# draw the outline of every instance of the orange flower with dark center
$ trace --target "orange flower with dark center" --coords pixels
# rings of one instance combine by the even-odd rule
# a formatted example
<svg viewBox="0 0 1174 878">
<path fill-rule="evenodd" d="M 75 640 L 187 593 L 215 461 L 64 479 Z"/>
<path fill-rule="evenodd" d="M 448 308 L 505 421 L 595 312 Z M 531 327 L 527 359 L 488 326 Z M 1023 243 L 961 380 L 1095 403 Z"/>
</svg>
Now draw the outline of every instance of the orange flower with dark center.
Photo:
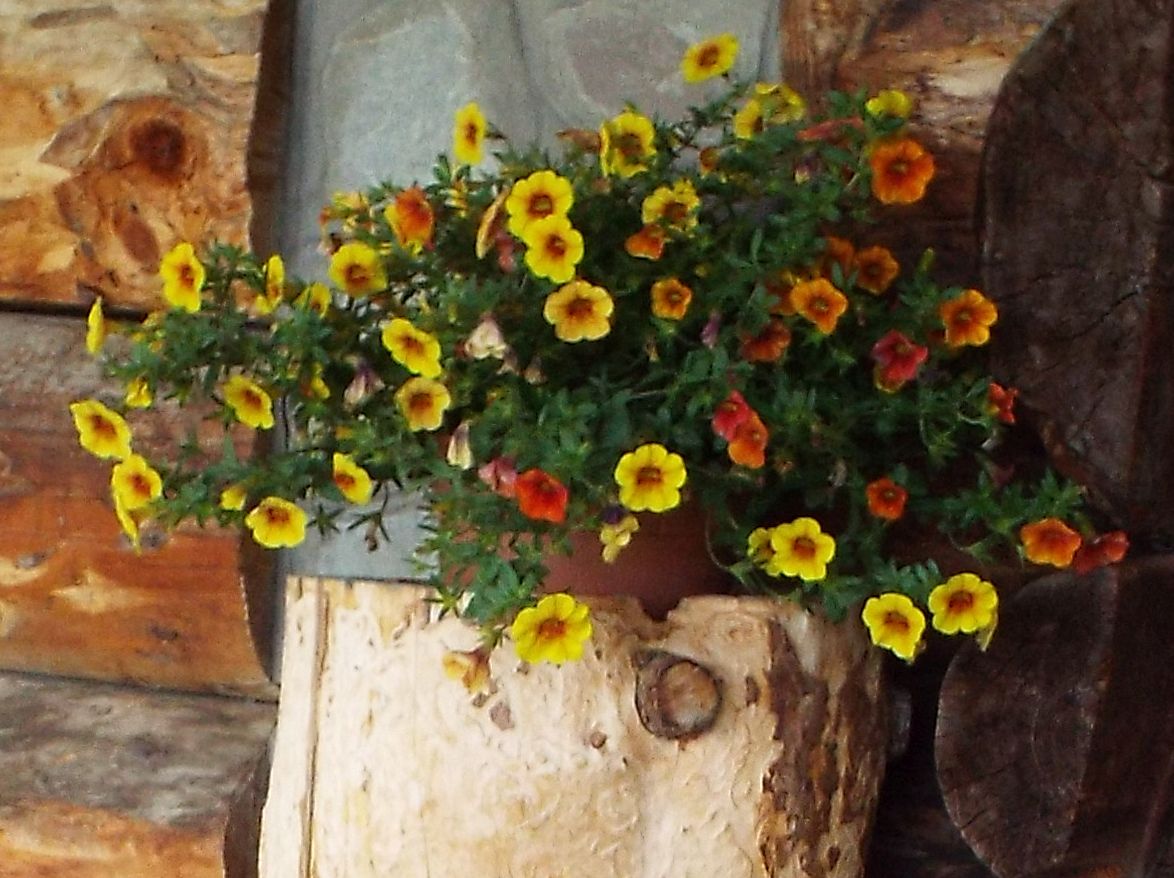
<svg viewBox="0 0 1174 878">
<path fill-rule="evenodd" d="M 847 310 L 847 298 L 831 282 L 822 277 L 796 284 L 789 295 L 797 313 L 815 325 L 820 332 L 826 335 L 833 332 L 839 319 Z"/>
<path fill-rule="evenodd" d="M 684 317 L 692 300 L 693 293 L 690 287 L 684 284 L 678 278 L 672 277 L 657 281 L 653 285 L 651 291 L 651 310 L 655 316 L 664 319 L 679 320 Z"/>
<path fill-rule="evenodd" d="M 753 410 L 747 403 L 741 393 L 736 390 L 731 390 L 725 400 L 719 404 L 712 419 L 712 425 L 715 433 L 720 436 L 728 442 L 732 442 L 738 428 L 749 419 L 757 416 Z"/>
<path fill-rule="evenodd" d="M 760 417 L 751 410 L 748 417 L 735 428 L 727 450 L 730 458 L 734 463 L 751 468 L 761 468 L 765 462 L 765 451 L 769 437 L 769 432 Z"/>
<path fill-rule="evenodd" d="M 780 319 L 772 319 L 758 335 L 744 339 L 740 349 L 742 357 L 749 362 L 776 362 L 782 357 L 791 342 L 792 334 L 790 329 L 785 322 Z"/>
<path fill-rule="evenodd" d="M 910 138 L 902 137 L 880 142 L 874 146 L 869 157 L 869 162 L 872 172 L 871 188 L 875 197 L 884 204 L 909 204 L 919 201 L 924 195 L 927 185 L 934 175 L 935 167 L 933 156 L 918 143 Z"/>
<path fill-rule="evenodd" d="M 869 292 L 879 295 L 886 291 L 899 274 L 899 264 L 888 249 L 882 246 L 872 246 L 857 252 L 855 257 L 856 273 L 856 285 Z"/>
<path fill-rule="evenodd" d="M 908 497 L 908 493 L 904 487 L 887 477 L 883 477 L 870 483 L 866 486 L 866 496 L 870 514 L 878 518 L 889 521 L 896 521 L 902 517 Z"/>
<path fill-rule="evenodd" d="M 1093 539 L 1081 545 L 1074 556 L 1071 567 L 1079 573 L 1086 573 L 1096 568 L 1116 563 L 1123 559 L 1129 548 L 1129 539 L 1125 532 L 1119 530 L 1097 536 Z"/>
<path fill-rule="evenodd" d="M 412 252 L 418 252 L 422 249 L 431 245 L 434 226 L 434 213 L 422 188 L 415 186 L 397 193 L 393 202 L 386 210 L 386 218 L 399 244 Z"/>
<path fill-rule="evenodd" d="M 569 491 L 557 478 L 538 468 L 532 468 L 518 475 L 515 485 L 515 494 L 520 511 L 528 518 L 560 523 L 565 520 Z"/>
<path fill-rule="evenodd" d="M 625 250 L 631 257 L 648 259 L 654 261 L 658 260 L 662 257 L 667 235 L 666 231 L 658 225 L 645 225 L 640 231 L 628 237 L 625 242 Z"/>
<path fill-rule="evenodd" d="M 997 420 L 1007 424 L 1015 424 L 1014 404 L 1019 392 L 1016 388 L 1005 388 L 996 383 L 991 382 L 988 389 L 988 411 L 995 416 Z"/>
<path fill-rule="evenodd" d="M 941 304 L 939 308 L 939 314 L 945 326 L 945 341 L 950 347 L 979 346 L 986 344 L 991 336 L 989 327 L 997 323 L 998 315 L 997 307 L 977 290 L 967 289 L 958 296 Z"/>
<path fill-rule="evenodd" d="M 1019 533 L 1023 546 L 1024 555 L 1029 561 L 1039 564 L 1049 564 L 1058 568 L 1066 568 L 1071 565 L 1074 557 L 1082 542 L 1081 535 L 1059 519 L 1052 517 L 1044 519 L 1024 525 Z"/>
</svg>

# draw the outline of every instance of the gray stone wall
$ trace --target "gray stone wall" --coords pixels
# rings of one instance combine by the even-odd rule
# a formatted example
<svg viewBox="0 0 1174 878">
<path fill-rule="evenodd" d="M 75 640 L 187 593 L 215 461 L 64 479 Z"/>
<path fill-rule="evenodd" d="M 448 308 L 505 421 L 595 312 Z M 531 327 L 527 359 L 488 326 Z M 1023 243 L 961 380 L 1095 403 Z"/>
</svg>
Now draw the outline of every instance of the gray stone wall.
<svg viewBox="0 0 1174 878">
<path fill-rule="evenodd" d="M 491 123 L 519 145 L 550 138 L 553 131 L 570 126 L 596 127 L 631 100 L 645 112 L 671 115 L 705 94 L 706 84 L 685 86 L 678 65 L 686 46 L 712 34 L 732 32 L 742 44 L 735 75 L 768 79 L 778 78 L 778 0 L 329 0 L 298 0 L 295 25 L 294 104 L 289 135 L 290 164 L 284 198 L 282 249 L 291 267 L 304 277 L 321 277 L 326 259 L 318 250 L 316 218 L 320 207 L 335 190 L 355 189 L 386 179 L 406 184 L 428 178 L 436 155 L 450 149 L 453 112 L 472 99 L 478 102 Z M 287 560 L 293 571 L 334 575 L 393 577 L 412 573 L 402 558 L 416 543 L 415 514 L 408 497 L 389 520 L 392 542 L 378 553 L 367 553 L 360 535 L 308 542 Z"/>
</svg>

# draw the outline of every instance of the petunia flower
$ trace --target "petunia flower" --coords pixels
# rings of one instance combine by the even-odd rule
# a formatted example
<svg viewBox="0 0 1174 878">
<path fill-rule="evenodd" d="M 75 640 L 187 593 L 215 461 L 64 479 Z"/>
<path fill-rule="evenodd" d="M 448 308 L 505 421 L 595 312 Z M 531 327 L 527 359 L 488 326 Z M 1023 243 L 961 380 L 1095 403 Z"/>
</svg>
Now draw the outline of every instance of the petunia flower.
<svg viewBox="0 0 1174 878">
<path fill-rule="evenodd" d="M 125 420 L 117 413 L 98 401 L 92 399 L 71 403 L 69 408 L 79 435 L 79 442 L 86 451 L 100 458 L 123 460 L 131 454 L 131 431 Z"/>
<path fill-rule="evenodd" d="M 338 452 L 334 452 L 332 459 L 332 481 L 342 494 L 349 502 L 359 505 L 369 502 L 373 493 L 374 487 L 371 477 L 365 469 L 357 464 L 350 455 Z"/>
<path fill-rule="evenodd" d="M 738 427 L 751 418 L 755 413 L 738 390 L 731 390 L 725 399 L 718 406 L 712 419 L 712 426 L 715 433 L 727 441 L 732 441 Z"/>
<path fill-rule="evenodd" d="M 631 256 L 656 261 L 662 257 L 667 238 L 667 234 L 663 228 L 655 225 L 645 225 L 641 230 L 628 237 L 625 242 L 625 251 Z"/>
<path fill-rule="evenodd" d="M 616 521 L 605 521 L 600 529 L 599 538 L 603 547 L 601 553 L 602 559 L 607 563 L 614 563 L 623 549 L 629 545 L 634 534 L 639 531 L 639 522 L 635 515 L 629 514 L 621 514 Z"/>
<path fill-rule="evenodd" d="M 1020 529 L 1019 534 L 1023 547 L 1024 556 L 1031 562 L 1039 564 L 1048 564 L 1060 568 L 1067 568 L 1071 563 L 1082 542 L 1081 535 L 1058 518 L 1049 517 L 1025 525 Z"/>
<path fill-rule="evenodd" d="M 89 354 L 95 355 L 100 352 L 107 335 L 107 330 L 103 312 L 103 303 L 102 296 L 97 296 L 87 315 L 87 329 L 85 339 L 85 345 Z"/>
<path fill-rule="evenodd" d="M 159 474 L 141 455 L 131 454 L 113 466 L 111 477 L 111 490 L 116 502 L 127 512 L 133 512 L 145 508 L 162 495 L 162 480 Z"/>
<path fill-rule="evenodd" d="M 512 193 L 512 189 L 501 191 L 485 210 L 480 219 L 475 238 L 475 253 L 478 259 L 482 259 L 488 254 L 502 228 L 502 211 L 505 207 L 505 203 Z"/>
<path fill-rule="evenodd" d="M 173 307 L 192 313 L 198 312 L 201 304 L 200 293 L 206 280 L 206 271 L 201 262 L 196 258 L 192 244 L 186 242 L 182 242 L 174 246 L 162 259 L 159 270 L 159 275 L 163 283 L 163 298 Z"/>
<path fill-rule="evenodd" d="M 878 296 L 886 292 L 898 275 L 900 270 L 899 264 L 888 249 L 879 245 L 858 250 L 855 256 L 856 286 Z"/>
<path fill-rule="evenodd" d="M 234 374 L 225 381 L 221 388 L 225 403 L 232 409 L 237 420 L 246 425 L 255 429 L 271 429 L 275 424 L 272 398 L 260 385 L 243 375 Z"/>
<path fill-rule="evenodd" d="M 228 511 L 239 511 L 243 510 L 246 503 L 248 494 L 246 486 L 240 483 L 234 483 L 224 488 L 221 492 L 218 499 L 218 504 L 221 509 Z"/>
<path fill-rule="evenodd" d="M 434 212 L 423 189 L 417 185 L 398 192 L 392 202 L 384 211 L 385 217 L 398 243 L 409 252 L 417 254 L 432 244 L 435 220 Z"/>
<path fill-rule="evenodd" d="M 988 387 L 987 410 L 1000 422 L 1011 425 L 1016 423 L 1014 407 L 1019 391 L 1015 388 L 1006 388 L 992 381 Z"/>
<path fill-rule="evenodd" d="M 797 313 L 815 325 L 824 336 L 833 332 L 839 319 L 847 309 L 847 298 L 831 282 L 824 278 L 818 278 L 811 280 L 799 282 L 792 289 L 789 298 Z"/>
<path fill-rule="evenodd" d="M 483 159 L 483 143 L 485 138 L 487 125 L 485 116 L 476 102 L 470 102 L 458 109 L 454 115 L 453 140 L 453 154 L 457 164 L 478 165 Z"/>
<path fill-rule="evenodd" d="M 428 378 L 437 378 L 442 372 L 440 360 L 441 351 L 439 342 L 433 335 L 417 328 L 409 321 L 403 318 L 395 318 L 384 325 L 381 334 L 382 344 L 389 352 L 394 360 L 413 374 Z"/>
<path fill-rule="evenodd" d="M 997 322 L 998 314 L 996 305 L 975 289 L 967 289 L 958 296 L 939 305 L 939 315 L 945 326 L 945 341 L 950 347 L 973 346 L 981 346 L 986 344 L 990 337 L 990 327 Z"/>
<path fill-rule="evenodd" d="M 659 186 L 643 200 L 641 210 L 641 220 L 646 225 L 658 225 L 686 233 L 698 224 L 697 214 L 701 203 L 693 184 L 687 178 L 675 181 L 672 186 Z"/>
<path fill-rule="evenodd" d="M 272 314 L 277 308 L 283 299 L 285 284 L 285 270 L 284 263 L 280 255 L 272 254 L 266 262 L 264 273 L 264 292 L 254 300 L 253 307 L 255 312 L 262 315 Z"/>
<path fill-rule="evenodd" d="M 735 427 L 727 448 L 728 455 L 734 463 L 753 469 L 761 468 L 765 463 L 765 450 L 770 436 L 765 424 L 757 414 L 751 411 L 749 416 Z"/>
<path fill-rule="evenodd" d="M 899 520 L 903 515 L 908 497 L 908 491 L 902 486 L 887 476 L 868 483 L 865 490 L 867 503 L 870 514 L 877 518 L 889 521 Z"/>
<path fill-rule="evenodd" d="M 546 321 L 553 326 L 557 337 L 562 341 L 570 343 L 595 340 L 605 337 L 611 330 L 610 319 L 614 310 L 614 303 L 610 295 L 605 289 L 582 280 L 574 280 L 548 295 L 544 304 L 543 315 Z"/>
<path fill-rule="evenodd" d="M 488 689 L 490 682 L 490 658 L 488 652 L 482 648 L 466 651 L 448 650 L 442 657 L 442 666 L 447 677 L 460 681 L 467 691 L 472 694 L 478 694 Z"/>
<path fill-rule="evenodd" d="M 354 241 L 341 245 L 331 258 L 329 269 L 329 277 L 336 286 L 351 297 L 364 296 L 384 290 L 387 286 L 387 279 L 381 256 L 375 249 L 359 241 Z"/>
<path fill-rule="evenodd" d="M 747 557 L 756 565 L 765 569 L 769 567 L 774 557 L 775 553 L 771 540 L 773 532 L 773 528 L 757 527 L 749 535 L 747 541 Z"/>
<path fill-rule="evenodd" d="M 1098 567 L 1117 563 L 1125 557 L 1129 547 L 1129 540 L 1126 532 L 1118 530 L 1096 536 L 1082 543 L 1073 558 L 1072 569 L 1079 573 L 1086 573 Z"/>
<path fill-rule="evenodd" d="M 114 511 L 121 530 L 129 540 L 136 553 L 141 553 L 141 522 L 146 516 L 145 510 L 132 511 L 125 508 L 116 494 L 113 499 Z"/>
<path fill-rule="evenodd" d="M 754 99 L 760 104 L 766 124 L 775 125 L 799 121 L 806 115 L 807 107 L 806 102 L 800 94 L 784 83 L 771 83 L 757 82 L 754 87 Z"/>
<path fill-rule="evenodd" d="M 512 499 L 516 493 L 517 472 L 512 458 L 504 457 L 496 457 L 478 468 L 477 474 L 479 479 L 491 489 L 497 495 L 507 499 Z"/>
<path fill-rule="evenodd" d="M 524 239 L 527 230 L 532 224 L 551 216 L 566 216 L 575 201 L 570 181 L 551 170 L 539 170 L 513 184 L 505 201 L 505 208 L 508 214 L 508 229 L 511 234 Z"/>
<path fill-rule="evenodd" d="M 877 386 L 886 392 L 894 392 L 906 383 L 916 378 L 918 371 L 928 356 L 928 348 L 915 343 L 898 330 L 890 330 L 873 345 L 869 355 L 875 362 L 874 379 Z"/>
<path fill-rule="evenodd" d="M 686 314 L 693 297 L 693 290 L 674 276 L 656 281 L 651 287 L 651 310 L 654 316 L 662 319 L 675 320 L 681 320 Z"/>
<path fill-rule="evenodd" d="M 584 247 L 582 235 L 574 229 L 567 217 L 555 214 L 530 224 L 523 240 L 527 247 L 525 258 L 526 265 L 535 276 L 546 278 L 556 283 L 566 283 L 574 276 L 575 268 L 583 257 Z"/>
<path fill-rule="evenodd" d="M 869 164 L 872 172 L 871 187 L 873 195 L 883 204 L 910 204 L 920 200 L 935 172 L 935 163 L 932 155 L 913 139 L 906 137 L 897 137 L 879 142 L 873 147 L 869 156 Z"/>
<path fill-rule="evenodd" d="M 923 646 L 922 639 L 926 624 L 925 616 L 906 595 L 895 593 L 887 593 L 867 599 L 861 614 L 862 619 L 868 630 L 873 644 L 886 649 L 908 662 L 914 659 Z"/>
<path fill-rule="evenodd" d="M 866 111 L 873 116 L 887 116 L 904 119 L 910 117 L 913 107 L 913 103 L 910 97 L 903 91 L 892 89 L 880 90 L 875 96 L 868 99 L 865 104 Z"/>
<path fill-rule="evenodd" d="M 605 176 L 616 175 L 626 178 L 647 170 L 651 159 L 656 155 L 655 138 L 655 128 L 649 118 L 631 110 L 627 110 L 600 125 L 600 170 Z"/>
<path fill-rule="evenodd" d="M 527 607 L 519 612 L 510 628 L 510 635 L 519 659 L 529 663 L 546 661 L 557 664 L 581 659 L 585 642 L 592 636 L 592 625 L 588 606 L 565 593 L 545 595 L 535 607 Z"/>
<path fill-rule="evenodd" d="M 332 303 L 331 293 L 326 285 L 319 282 L 307 284 L 294 300 L 295 307 L 305 310 L 312 311 L 320 316 L 326 316 Z"/>
<path fill-rule="evenodd" d="M 416 376 L 409 379 L 395 392 L 394 400 L 407 421 L 410 431 L 430 431 L 438 429 L 443 422 L 443 416 L 452 403 L 451 396 L 445 385 L 430 378 Z"/>
<path fill-rule="evenodd" d="M 133 379 L 125 386 L 124 403 L 131 408 L 149 408 L 153 402 L 153 395 L 149 383 L 145 377 L 140 376 Z"/>
<path fill-rule="evenodd" d="M 267 496 L 245 518 L 245 524 L 250 530 L 255 541 L 266 548 L 287 548 L 299 545 L 305 538 L 307 515 L 302 509 L 292 502 L 279 497 Z"/>
<path fill-rule="evenodd" d="M 620 489 L 620 502 L 627 508 L 633 511 L 665 512 L 679 505 L 681 501 L 680 490 L 687 480 L 687 472 L 682 458 L 659 443 L 647 443 L 622 456 L 615 467 L 614 478 Z"/>
<path fill-rule="evenodd" d="M 449 465 L 462 470 L 466 470 L 472 467 L 474 460 L 470 440 L 470 422 L 462 421 L 453 431 L 446 448 L 446 461 Z"/>
<path fill-rule="evenodd" d="M 834 538 L 822 531 L 818 521 L 809 517 L 801 517 L 789 522 L 775 526 L 771 533 L 772 557 L 766 569 L 770 575 L 797 577 L 805 581 L 818 581 L 826 578 L 827 564 L 834 558 L 836 546 Z"/>
<path fill-rule="evenodd" d="M 520 511 L 528 518 L 559 523 L 565 521 L 569 490 L 556 477 L 538 468 L 531 468 L 518 475 L 515 484 L 515 496 Z"/>
<path fill-rule="evenodd" d="M 509 346 L 506 342 L 499 324 L 492 314 L 486 313 L 481 319 L 465 341 L 464 349 L 467 354 L 478 360 L 490 358 L 503 359 L 511 352 Z"/>
<path fill-rule="evenodd" d="M 790 345 L 792 334 L 788 325 L 782 319 L 772 318 L 757 335 L 743 338 L 740 348 L 741 357 L 749 362 L 771 363 L 780 360 Z"/>
<path fill-rule="evenodd" d="M 932 622 L 934 628 L 945 635 L 958 633 L 973 634 L 989 627 L 997 618 L 998 596 L 994 586 L 989 582 L 972 573 L 961 573 L 951 577 L 944 583 L 935 587 L 930 593 L 927 606 L 933 615 Z"/>
<path fill-rule="evenodd" d="M 680 67 L 683 77 L 687 83 L 698 83 L 727 73 L 732 67 L 738 54 L 739 46 L 737 38 L 732 33 L 725 33 L 703 40 L 689 47 L 682 58 Z"/>
<path fill-rule="evenodd" d="M 761 133 L 765 128 L 765 115 L 763 106 L 756 98 L 749 98 L 735 113 L 732 120 L 732 128 L 735 135 L 738 139 L 750 139 Z"/>
</svg>

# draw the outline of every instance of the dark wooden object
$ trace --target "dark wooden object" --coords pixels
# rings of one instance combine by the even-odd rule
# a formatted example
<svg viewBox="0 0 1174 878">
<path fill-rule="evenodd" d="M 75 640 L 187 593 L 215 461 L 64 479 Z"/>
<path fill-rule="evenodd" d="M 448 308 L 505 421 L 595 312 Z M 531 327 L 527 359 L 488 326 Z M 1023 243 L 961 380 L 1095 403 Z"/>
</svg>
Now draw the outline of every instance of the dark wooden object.
<svg viewBox="0 0 1174 878">
<path fill-rule="evenodd" d="M 948 810 L 967 841 L 1001 878 L 1075 878 L 1079 876 L 1150 876 L 1156 867 L 1171 828 L 1171 784 L 1174 768 L 1174 641 L 1169 632 L 1174 613 L 1174 556 L 1161 556 L 1104 569 L 1083 577 L 1067 573 L 1056 574 L 1027 585 L 1006 605 L 998 633 L 985 654 L 970 644 L 958 653 L 943 681 L 936 736 L 938 776 Z"/>
<path fill-rule="evenodd" d="M 1092 487 L 1094 495 L 1135 541 L 1169 545 L 1174 536 L 1174 392 L 1174 83 L 1171 70 L 1173 0 L 1078 0 L 1067 5 L 1007 76 L 990 121 L 985 160 L 982 264 L 986 291 L 997 301 L 1001 316 L 993 347 L 993 369 L 1004 382 L 1019 387 L 1024 407 L 1038 411 L 1039 427 L 1057 462 Z"/>
</svg>

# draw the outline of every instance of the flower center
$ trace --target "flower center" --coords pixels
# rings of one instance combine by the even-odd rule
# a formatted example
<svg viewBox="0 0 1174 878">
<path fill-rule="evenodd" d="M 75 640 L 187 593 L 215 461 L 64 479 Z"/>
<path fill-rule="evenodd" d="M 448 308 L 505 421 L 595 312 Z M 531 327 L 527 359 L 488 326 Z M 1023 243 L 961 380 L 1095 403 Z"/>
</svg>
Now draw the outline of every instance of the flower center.
<svg viewBox="0 0 1174 878">
<path fill-rule="evenodd" d="M 426 392 L 418 392 L 412 394 L 409 401 L 409 408 L 416 413 L 422 413 L 429 412 L 432 407 L 432 397 L 430 393 Z"/>
<path fill-rule="evenodd" d="M 959 309 L 954 316 L 954 322 L 958 324 L 967 325 L 974 321 L 974 316 L 969 309 Z"/>
<path fill-rule="evenodd" d="M 334 473 L 333 479 L 336 485 L 344 492 L 354 487 L 356 483 L 356 479 L 350 473 Z"/>
<path fill-rule="evenodd" d="M 948 606 L 951 613 L 960 613 L 969 611 L 974 606 L 974 595 L 967 591 L 960 591 L 951 595 L 948 602 Z"/>
<path fill-rule="evenodd" d="M 593 313 L 594 309 L 591 300 L 583 297 L 577 297 L 568 302 L 566 309 L 566 313 L 569 318 L 576 319 L 584 319 L 590 317 Z"/>
<path fill-rule="evenodd" d="M 804 559 L 810 559 L 814 557 L 816 549 L 814 541 L 807 537 L 796 537 L 792 543 L 792 553 Z"/>
<path fill-rule="evenodd" d="M 185 264 L 181 266 L 178 273 L 181 283 L 187 287 L 194 287 L 195 283 L 195 273 L 190 265 Z"/>
<path fill-rule="evenodd" d="M 659 467 L 653 466 L 645 466 L 640 468 L 636 476 L 636 481 L 639 486 L 646 486 L 659 485 L 663 480 L 663 474 Z"/>
<path fill-rule="evenodd" d="M 356 264 L 349 264 L 343 273 L 348 285 L 356 287 L 366 285 L 369 281 L 370 275 L 364 267 Z"/>
<path fill-rule="evenodd" d="M 830 302 L 826 299 L 821 297 L 817 297 L 810 300 L 809 307 L 813 313 L 821 315 L 829 313 L 830 307 Z"/>
<path fill-rule="evenodd" d="M 908 174 L 910 169 L 908 162 L 902 159 L 898 159 L 891 162 L 888 167 L 888 172 L 894 176 L 904 176 Z"/>
<path fill-rule="evenodd" d="M 557 640 L 563 638 L 566 633 L 566 623 L 564 620 L 553 618 L 542 620 L 538 627 L 538 638 L 541 640 Z"/>
<path fill-rule="evenodd" d="M 149 497 L 151 493 L 151 486 L 147 479 L 144 475 L 136 473 L 131 478 L 131 486 L 134 493 L 141 496 Z"/>
<path fill-rule="evenodd" d="M 472 144 L 476 144 L 479 136 L 478 126 L 471 122 L 465 125 L 463 135 L 467 143 Z"/>
<path fill-rule="evenodd" d="M 100 416 L 94 416 L 91 420 L 91 430 L 105 438 L 115 438 L 117 434 L 115 427 L 109 420 Z"/>
<path fill-rule="evenodd" d="M 635 159 L 641 154 L 642 150 L 641 143 L 639 137 L 632 133 L 624 133 L 615 139 L 615 149 L 626 159 Z"/>
<path fill-rule="evenodd" d="M 544 193 L 533 196 L 530 201 L 529 212 L 532 216 L 543 217 L 550 215 L 553 211 L 553 202 L 549 195 Z"/>
<path fill-rule="evenodd" d="M 903 633 L 909 632 L 909 622 L 903 614 L 895 611 L 888 611 L 884 617 L 884 624 L 886 628 Z"/>
<path fill-rule="evenodd" d="M 718 47 L 714 45 L 708 45 L 697 55 L 697 64 L 699 68 L 706 69 L 711 68 L 717 65 L 720 57 L 720 52 Z"/>
<path fill-rule="evenodd" d="M 265 517 L 268 523 L 273 526 L 278 527 L 288 524 L 290 521 L 290 515 L 288 511 L 279 507 L 269 506 L 265 512 Z"/>
<path fill-rule="evenodd" d="M 687 218 L 688 212 L 688 207 L 685 203 L 678 201 L 667 202 L 664 208 L 664 215 L 670 222 L 679 224 Z"/>
<path fill-rule="evenodd" d="M 565 255 L 567 248 L 566 241 L 559 235 L 555 234 L 547 237 L 544 245 L 544 249 L 548 256 L 554 259 L 560 259 Z"/>
<path fill-rule="evenodd" d="M 258 409 L 262 408 L 262 399 L 256 391 L 249 389 L 245 389 L 242 393 L 242 402 L 245 407 L 251 409 Z"/>
</svg>

